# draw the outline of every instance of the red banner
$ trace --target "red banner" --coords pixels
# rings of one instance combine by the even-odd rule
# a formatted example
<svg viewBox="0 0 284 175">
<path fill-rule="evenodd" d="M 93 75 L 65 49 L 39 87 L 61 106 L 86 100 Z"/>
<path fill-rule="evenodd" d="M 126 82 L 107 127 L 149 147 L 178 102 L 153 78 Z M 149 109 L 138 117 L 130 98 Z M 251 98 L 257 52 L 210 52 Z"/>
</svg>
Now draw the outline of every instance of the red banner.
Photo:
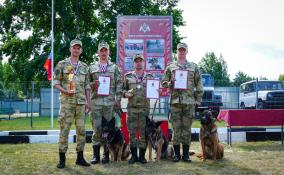
<svg viewBox="0 0 284 175">
<path fill-rule="evenodd" d="M 162 79 L 163 74 L 166 67 L 172 60 L 172 16 L 119 16 L 117 19 L 117 63 L 121 70 L 123 74 L 133 70 L 133 63 L 132 58 L 134 54 L 143 54 L 145 61 L 145 71 L 153 74 L 156 79 Z M 166 91 L 163 95 L 167 95 Z"/>
</svg>

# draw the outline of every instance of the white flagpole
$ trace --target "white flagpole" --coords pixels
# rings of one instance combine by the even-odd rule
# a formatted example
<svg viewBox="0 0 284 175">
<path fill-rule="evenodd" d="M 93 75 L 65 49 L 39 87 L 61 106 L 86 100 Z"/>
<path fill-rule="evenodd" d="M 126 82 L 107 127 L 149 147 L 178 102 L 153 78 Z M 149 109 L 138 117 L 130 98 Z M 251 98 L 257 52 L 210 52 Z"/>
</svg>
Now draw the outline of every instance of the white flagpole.
<svg viewBox="0 0 284 175">
<path fill-rule="evenodd" d="M 54 0 L 52 0 L 52 12 L 51 25 L 52 23 L 51 28 L 51 52 L 52 56 L 51 63 L 51 79 L 52 77 L 51 82 L 51 128 L 55 127 L 53 126 L 54 112 L 53 107 L 54 109 L 54 96 L 53 79 L 53 73 L 54 57 L 54 30 L 53 32 L 54 26 Z"/>
</svg>

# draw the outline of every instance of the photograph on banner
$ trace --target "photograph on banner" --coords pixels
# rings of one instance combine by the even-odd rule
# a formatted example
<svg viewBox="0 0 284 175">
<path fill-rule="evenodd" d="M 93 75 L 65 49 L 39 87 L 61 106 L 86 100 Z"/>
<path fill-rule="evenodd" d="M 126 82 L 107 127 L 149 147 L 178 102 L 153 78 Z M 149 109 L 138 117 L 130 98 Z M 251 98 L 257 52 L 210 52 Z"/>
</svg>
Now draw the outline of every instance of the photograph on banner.
<svg viewBox="0 0 284 175">
<path fill-rule="evenodd" d="M 164 75 L 165 74 L 163 74 L 160 72 L 151 72 L 152 76 L 153 74 L 153 79 L 162 80 Z"/>
<path fill-rule="evenodd" d="M 124 70 L 128 71 L 132 71 L 133 69 L 133 57 L 125 57 L 124 61 L 125 59 L 124 66 Z"/>
<path fill-rule="evenodd" d="M 164 57 L 147 57 L 146 68 L 146 70 L 164 70 L 165 66 L 164 68 L 164 61 L 165 63 Z"/>
<path fill-rule="evenodd" d="M 125 52 L 127 55 L 132 54 L 143 54 L 144 43 L 143 40 L 131 39 L 126 39 L 124 44 L 125 48 Z"/>
<path fill-rule="evenodd" d="M 164 42 L 165 44 L 164 39 L 151 39 L 146 41 L 146 45 L 147 49 L 146 48 L 147 54 L 151 54 L 156 53 L 154 54 L 159 54 L 163 55 L 164 53 L 164 46 L 165 48 L 164 44 Z"/>
</svg>

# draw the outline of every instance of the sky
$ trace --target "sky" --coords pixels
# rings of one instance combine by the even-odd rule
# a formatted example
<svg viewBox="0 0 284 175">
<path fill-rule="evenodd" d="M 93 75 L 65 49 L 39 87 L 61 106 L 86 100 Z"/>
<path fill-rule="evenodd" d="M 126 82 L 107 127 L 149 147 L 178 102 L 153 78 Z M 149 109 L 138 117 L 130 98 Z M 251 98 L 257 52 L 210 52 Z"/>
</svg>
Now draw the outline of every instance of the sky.
<svg viewBox="0 0 284 175">
<path fill-rule="evenodd" d="M 213 52 L 218 56 L 222 54 L 228 66 L 228 72 L 232 81 L 238 71 L 242 71 L 250 76 L 257 77 L 266 77 L 272 80 L 277 80 L 280 74 L 284 74 L 284 0 L 179 0 L 178 8 L 183 10 L 183 17 L 186 26 L 179 29 L 181 35 L 188 38 L 182 40 L 189 45 L 189 51 L 188 56 L 190 61 L 198 63 L 206 52 Z"/>
<path fill-rule="evenodd" d="M 284 0 L 179 0 L 178 8 L 183 10 L 183 18 L 185 22 L 185 26 L 179 29 L 181 35 L 187 38 L 182 41 L 189 45 L 189 51 L 188 56 L 190 61 L 198 63 L 206 52 L 213 52 L 218 56 L 222 54 L 228 66 L 228 72 L 232 81 L 238 71 L 242 71 L 250 76 L 257 77 L 266 77 L 272 80 L 278 79 L 279 75 L 284 73 Z M 4 0 L 0 0 L 1 4 Z"/>
</svg>

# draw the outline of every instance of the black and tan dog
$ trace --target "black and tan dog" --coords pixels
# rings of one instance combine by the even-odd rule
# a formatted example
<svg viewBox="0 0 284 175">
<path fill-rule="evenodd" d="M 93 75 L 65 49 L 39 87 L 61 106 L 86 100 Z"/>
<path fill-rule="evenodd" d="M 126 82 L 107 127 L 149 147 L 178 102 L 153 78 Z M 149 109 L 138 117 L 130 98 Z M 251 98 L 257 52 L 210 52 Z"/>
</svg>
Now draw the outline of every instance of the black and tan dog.
<svg viewBox="0 0 284 175">
<path fill-rule="evenodd" d="M 202 154 L 197 157 L 201 158 L 204 162 L 207 159 L 214 159 L 212 160 L 222 159 L 224 156 L 224 147 L 219 141 L 217 129 L 217 127 L 215 123 L 215 119 L 211 111 L 206 110 L 203 113 L 200 120 L 201 120 L 201 126 L 200 131 L 199 138 L 201 145 L 202 150 Z"/>
<path fill-rule="evenodd" d="M 165 136 L 161 130 L 160 126 L 162 122 L 163 121 L 157 121 L 157 122 L 152 119 L 150 120 L 147 116 L 146 119 L 146 130 L 145 128 L 146 139 L 149 151 L 149 159 L 151 162 L 152 158 L 152 150 L 153 148 L 156 152 L 156 161 L 158 161 L 162 158 L 163 159 L 172 159 L 174 155 L 174 151 L 172 145 L 169 145 L 169 143 Z"/>
<path fill-rule="evenodd" d="M 122 133 L 119 129 L 115 127 L 115 118 L 113 118 L 109 121 L 107 121 L 103 116 L 102 121 L 102 136 L 106 143 L 106 145 L 108 148 L 110 152 L 112 161 L 116 161 L 127 160 L 128 156 L 129 158 L 130 152 L 129 145 L 126 144 L 125 141 L 124 137 Z"/>
</svg>

